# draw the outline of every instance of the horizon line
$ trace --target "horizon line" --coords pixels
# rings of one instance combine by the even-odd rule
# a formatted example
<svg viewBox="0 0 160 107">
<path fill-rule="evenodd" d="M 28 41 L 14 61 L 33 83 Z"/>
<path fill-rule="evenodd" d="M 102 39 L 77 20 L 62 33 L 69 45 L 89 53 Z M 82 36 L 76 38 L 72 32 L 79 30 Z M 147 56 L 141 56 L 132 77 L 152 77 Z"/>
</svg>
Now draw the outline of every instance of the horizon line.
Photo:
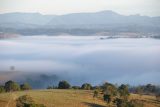
<svg viewBox="0 0 160 107">
<path fill-rule="evenodd" d="M 5 14 L 19 13 L 24 14 L 34 14 L 47 15 L 51 15 L 60 16 L 65 15 L 76 14 L 87 13 L 85 14 L 89 13 L 87 14 L 94 13 L 106 12 L 108 12 L 106 11 L 111 12 L 121 15 L 128 16 L 136 16 L 134 15 L 142 16 L 155 17 L 160 17 L 160 15 L 155 15 L 157 16 L 151 15 L 143 15 L 140 13 L 130 14 L 126 15 L 128 14 L 122 14 L 119 12 L 118 12 L 111 10 L 100 10 L 98 11 L 93 11 L 87 12 L 89 11 L 85 12 L 73 12 L 61 14 L 45 14 L 41 12 L 23 12 L 19 11 L 9 12 L 0 12 L 0 15 Z"/>
</svg>

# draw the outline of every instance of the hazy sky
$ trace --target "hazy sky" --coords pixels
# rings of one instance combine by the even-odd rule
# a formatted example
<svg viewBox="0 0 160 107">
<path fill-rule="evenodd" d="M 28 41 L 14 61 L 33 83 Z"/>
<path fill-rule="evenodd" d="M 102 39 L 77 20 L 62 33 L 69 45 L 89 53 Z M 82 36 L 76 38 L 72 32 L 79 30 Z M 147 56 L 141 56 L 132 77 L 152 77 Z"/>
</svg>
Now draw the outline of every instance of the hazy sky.
<svg viewBox="0 0 160 107">
<path fill-rule="evenodd" d="M 141 15 L 160 16 L 160 0 L 0 0 L 0 13 L 13 12 L 39 12 L 43 14 L 62 14 L 80 12 L 91 12 L 105 10 L 112 10 L 122 14 L 127 14 L 125 15 L 131 14 L 135 14 L 140 13 Z"/>
</svg>

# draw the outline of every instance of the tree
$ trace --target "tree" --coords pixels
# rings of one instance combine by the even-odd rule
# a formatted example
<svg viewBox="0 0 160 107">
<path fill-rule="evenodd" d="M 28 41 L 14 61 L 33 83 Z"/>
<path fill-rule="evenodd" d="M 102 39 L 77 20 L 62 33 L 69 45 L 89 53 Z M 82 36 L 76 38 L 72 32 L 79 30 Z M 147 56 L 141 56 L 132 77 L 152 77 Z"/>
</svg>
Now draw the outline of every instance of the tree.
<svg viewBox="0 0 160 107">
<path fill-rule="evenodd" d="M 91 90 L 92 88 L 91 84 L 87 83 L 83 83 L 85 84 L 82 84 L 81 89 L 87 90 Z"/>
<path fill-rule="evenodd" d="M 144 91 L 148 94 L 157 92 L 156 91 L 156 86 L 151 84 L 147 84 L 144 88 Z"/>
<path fill-rule="evenodd" d="M 6 92 L 5 91 L 5 90 L 4 86 L 0 86 L 0 93 Z"/>
<path fill-rule="evenodd" d="M 121 98 L 124 98 L 122 99 L 127 100 L 129 95 L 129 93 L 128 86 L 123 84 L 118 88 L 118 90 Z"/>
<path fill-rule="evenodd" d="M 29 90 L 33 88 L 27 83 L 25 83 L 20 86 L 21 88 L 21 90 Z"/>
<path fill-rule="evenodd" d="M 20 87 L 18 83 L 17 85 L 17 83 L 10 80 L 11 81 L 6 82 L 5 84 L 5 88 L 6 92 L 16 91 L 20 90 Z"/>
<path fill-rule="evenodd" d="M 107 82 L 105 83 L 101 86 L 102 90 L 102 91 L 104 95 L 103 97 L 106 102 L 109 103 L 113 100 L 113 96 L 114 98 L 117 94 L 117 88 L 112 84 Z"/>
<path fill-rule="evenodd" d="M 61 89 L 69 89 L 70 88 L 70 84 L 66 81 L 60 81 L 58 85 L 58 88 Z"/>
<path fill-rule="evenodd" d="M 116 96 L 117 94 L 117 89 L 113 84 L 106 82 L 101 86 L 101 87 L 104 94 L 111 94 L 109 95 Z"/>
</svg>

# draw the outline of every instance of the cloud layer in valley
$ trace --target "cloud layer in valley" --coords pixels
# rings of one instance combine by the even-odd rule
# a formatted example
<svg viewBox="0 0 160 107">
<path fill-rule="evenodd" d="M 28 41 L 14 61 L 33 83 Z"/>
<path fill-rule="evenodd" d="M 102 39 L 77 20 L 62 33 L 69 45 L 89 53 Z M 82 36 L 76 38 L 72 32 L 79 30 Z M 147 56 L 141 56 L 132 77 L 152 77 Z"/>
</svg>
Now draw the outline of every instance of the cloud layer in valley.
<svg viewBox="0 0 160 107">
<path fill-rule="evenodd" d="M 89 36 L 85 37 L 75 36 L 58 36 L 54 37 L 42 36 L 29 36 L 25 37 L 21 37 L 13 39 L 0 40 L 0 72 L 13 72 L 17 71 L 22 73 L 41 73 L 45 74 L 49 73 L 53 74 L 62 75 L 61 78 L 70 80 L 74 84 L 80 84 L 84 82 L 90 82 L 94 84 L 98 84 L 104 81 L 107 81 L 115 83 L 127 83 L 134 84 L 153 83 L 157 84 L 160 82 L 159 78 L 160 74 L 160 66 L 159 68 L 160 60 L 160 44 L 159 40 L 143 38 L 139 39 L 106 39 L 102 40 L 97 36 Z M 15 67 L 14 71 L 10 70 L 11 65 Z"/>
</svg>

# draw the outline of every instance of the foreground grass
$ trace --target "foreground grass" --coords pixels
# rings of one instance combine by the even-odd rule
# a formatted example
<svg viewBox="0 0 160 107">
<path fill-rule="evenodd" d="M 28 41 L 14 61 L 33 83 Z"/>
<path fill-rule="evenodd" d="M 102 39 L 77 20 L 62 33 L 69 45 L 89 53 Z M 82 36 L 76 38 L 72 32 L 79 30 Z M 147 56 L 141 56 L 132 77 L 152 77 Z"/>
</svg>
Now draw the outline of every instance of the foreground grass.
<svg viewBox="0 0 160 107">
<path fill-rule="evenodd" d="M 26 95 L 30 95 L 34 100 L 37 104 L 43 104 L 48 107 L 107 107 L 106 103 L 103 101 L 101 97 L 99 98 L 93 98 L 93 93 L 92 91 L 80 90 L 59 90 L 53 89 L 55 90 L 38 90 L 24 91 L 9 93 L 4 93 L 0 94 L 0 107 L 16 107 L 16 103 L 15 101 L 19 96 Z M 141 96 L 134 94 L 133 93 L 130 97 L 130 99 L 136 99 L 143 100 L 145 105 L 145 107 L 160 107 L 160 102 L 156 101 L 156 98 L 153 96 L 149 96 L 145 95 Z"/>
</svg>

